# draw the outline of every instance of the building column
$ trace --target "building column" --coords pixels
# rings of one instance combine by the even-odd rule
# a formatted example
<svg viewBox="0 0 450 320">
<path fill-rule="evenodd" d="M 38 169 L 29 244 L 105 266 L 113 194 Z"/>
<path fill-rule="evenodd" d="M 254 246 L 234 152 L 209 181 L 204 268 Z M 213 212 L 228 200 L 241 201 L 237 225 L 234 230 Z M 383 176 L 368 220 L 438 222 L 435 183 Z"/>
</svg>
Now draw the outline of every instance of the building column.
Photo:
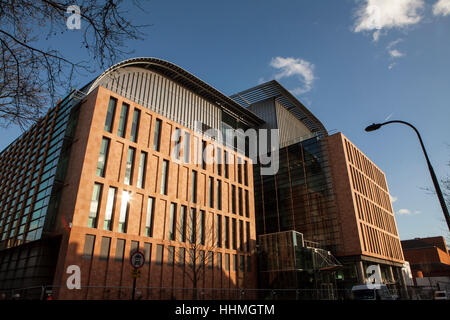
<svg viewBox="0 0 450 320">
<path fill-rule="evenodd" d="M 358 283 L 363 284 L 365 284 L 366 277 L 365 276 L 365 272 L 364 268 L 363 263 L 362 261 L 357 261 L 356 263 L 357 277 Z"/>
</svg>

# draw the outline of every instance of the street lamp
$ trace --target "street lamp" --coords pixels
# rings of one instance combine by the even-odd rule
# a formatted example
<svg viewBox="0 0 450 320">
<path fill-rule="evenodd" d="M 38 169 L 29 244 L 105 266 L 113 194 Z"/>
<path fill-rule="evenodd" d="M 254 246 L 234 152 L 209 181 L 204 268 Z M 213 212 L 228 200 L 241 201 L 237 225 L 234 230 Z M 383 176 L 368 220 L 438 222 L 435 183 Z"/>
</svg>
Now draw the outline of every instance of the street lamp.
<svg viewBox="0 0 450 320">
<path fill-rule="evenodd" d="M 450 218 L 448 210 L 444 198 L 434 171 L 430 161 L 424 145 L 421 137 L 418 130 L 411 124 L 407 122 L 398 120 L 388 121 L 388 122 L 373 124 L 365 128 L 365 131 L 369 132 L 377 130 L 384 125 L 392 123 L 399 123 L 404 124 L 412 128 L 416 133 L 419 139 L 423 152 L 425 156 L 430 174 L 443 212 L 449 229 L 450 231 Z"/>
</svg>

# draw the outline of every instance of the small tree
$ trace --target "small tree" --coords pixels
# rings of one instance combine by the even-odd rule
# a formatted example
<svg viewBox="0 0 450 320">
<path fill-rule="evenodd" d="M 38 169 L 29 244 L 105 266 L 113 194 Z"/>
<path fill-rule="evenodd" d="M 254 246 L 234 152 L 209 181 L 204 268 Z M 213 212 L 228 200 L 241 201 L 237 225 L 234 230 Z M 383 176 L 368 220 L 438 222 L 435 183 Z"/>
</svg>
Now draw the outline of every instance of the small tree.
<svg viewBox="0 0 450 320">
<path fill-rule="evenodd" d="M 171 229 L 176 231 L 170 234 L 170 239 L 180 241 L 180 249 L 183 248 L 187 259 L 184 264 L 183 272 L 192 283 L 193 289 L 193 299 L 199 299 L 199 286 L 201 282 L 205 277 L 205 269 L 208 264 L 213 264 L 213 257 L 216 246 L 216 242 L 212 228 L 212 220 L 207 224 L 206 211 L 198 210 L 192 207 L 188 213 L 187 209 L 180 211 L 179 216 L 174 219 L 174 225 L 176 226 Z"/>
</svg>

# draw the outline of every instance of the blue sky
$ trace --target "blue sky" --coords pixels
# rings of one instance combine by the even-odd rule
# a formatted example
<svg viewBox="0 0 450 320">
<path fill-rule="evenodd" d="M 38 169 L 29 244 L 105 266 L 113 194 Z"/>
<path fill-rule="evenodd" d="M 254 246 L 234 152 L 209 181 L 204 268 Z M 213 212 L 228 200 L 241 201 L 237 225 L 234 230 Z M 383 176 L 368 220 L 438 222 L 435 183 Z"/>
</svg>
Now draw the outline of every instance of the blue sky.
<svg viewBox="0 0 450 320">
<path fill-rule="evenodd" d="M 258 1 L 254 0 L 238 1 L 153 1 L 142 4 L 147 13 L 134 9 L 129 14 L 136 24 L 149 24 L 144 41 L 129 41 L 125 44 L 135 53 L 122 57 L 147 56 L 162 58 L 181 66 L 224 93 L 229 95 L 275 78 L 302 101 L 324 124 L 327 129 L 341 131 L 380 167 L 386 173 L 395 211 L 401 239 L 429 236 L 443 235 L 446 228 L 437 198 L 422 189 L 433 186 L 415 133 L 406 126 L 390 125 L 369 134 L 363 130 L 369 123 L 397 119 L 413 123 L 420 131 L 438 177 L 449 174 L 450 145 L 450 0 L 382 0 Z M 80 44 L 81 31 L 73 30 L 50 44 L 75 61 L 89 58 Z M 16 128 L 1 129 L 0 150 L 21 133 Z M 88 74 L 77 78 L 80 86 L 96 75 Z"/>
</svg>

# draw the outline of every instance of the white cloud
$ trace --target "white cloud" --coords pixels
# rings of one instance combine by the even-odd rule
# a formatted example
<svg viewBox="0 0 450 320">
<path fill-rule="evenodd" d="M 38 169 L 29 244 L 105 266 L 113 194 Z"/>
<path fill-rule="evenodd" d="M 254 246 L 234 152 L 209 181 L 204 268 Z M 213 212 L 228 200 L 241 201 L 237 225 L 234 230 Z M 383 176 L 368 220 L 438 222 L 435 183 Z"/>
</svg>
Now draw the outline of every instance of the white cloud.
<svg viewBox="0 0 450 320">
<path fill-rule="evenodd" d="M 393 204 L 395 202 L 399 199 L 397 197 L 390 195 L 390 199 Z"/>
<path fill-rule="evenodd" d="M 408 209 L 399 209 L 397 212 L 397 214 L 402 215 L 410 215 L 411 213 L 412 212 Z"/>
<path fill-rule="evenodd" d="M 438 2 L 433 5 L 433 14 L 437 16 L 437 15 L 441 15 L 445 16 L 450 15 L 450 0 L 439 0 Z"/>
<path fill-rule="evenodd" d="M 404 56 L 405 55 L 396 49 L 392 49 L 394 50 L 388 50 L 389 53 L 392 58 L 396 58 Z"/>
<path fill-rule="evenodd" d="M 407 209 L 399 209 L 397 212 L 398 215 L 406 215 L 419 214 L 422 212 L 418 210 L 415 210 L 413 213 L 411 210 Z"/>
<path fill-rule="evenodd" d="M 312 89 L 312 85 L 315 79 L 314 72 L 314 65 L 307 61 L 300 58 L 287 57 L 287 58 L 280 57 L 276 57 L 271 60 L 270 65 L 275 68 L 281 71 L 275 75 L 275 79 L 279 80 L 286 77 L 297 76 L 303 85 L 302 87 L 298 87 L 290 91 L 296 94 L 302 94 L 307 92 Z"/>
<path fill-rule="evenodd" d="M 374 31 L 373 36 L 374 41 L 378 40 L 382 29 L 403 28 L 418 23 L 422 18 L 420 11 L 424 6 L 424 0 L 365 0 L 356 13 L 356 22 L 353 32 Z"/>
</svg>

